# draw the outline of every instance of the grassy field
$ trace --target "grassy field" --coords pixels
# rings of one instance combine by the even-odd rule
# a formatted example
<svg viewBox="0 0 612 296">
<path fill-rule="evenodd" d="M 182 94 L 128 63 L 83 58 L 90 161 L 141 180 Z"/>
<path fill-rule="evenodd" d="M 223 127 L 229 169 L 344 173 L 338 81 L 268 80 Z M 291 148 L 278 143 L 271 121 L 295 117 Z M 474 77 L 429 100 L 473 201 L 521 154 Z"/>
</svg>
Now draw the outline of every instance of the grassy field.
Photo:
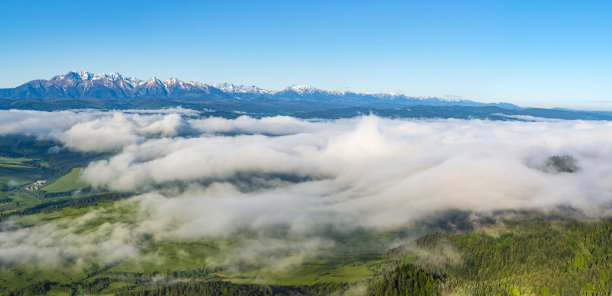
<svg viewBox="0 0 612 296">
<path fill-rule="evenodd" d="M 4 214 L 21 209 L 31 207 L 44 202 L 44 199 L 34 193 L 23 190 L 22 186 L 44 178 L 49 173 L 49 169 L 41 164 L 41 162 L 33 159 L 21 157 L 13 158 L 0 156 L 0 188 L 3 188 L 0 192 L 0 214 Z"/>
<path fill-rule="evenodd" d="M 15 187 L 14 184 L 9 183 L 15 183 L 19 186 L 36 181 L 37 180 L 42 179 L 49 173 L 48 164 L 34 159 L 20 157 L 16 158 L 4 157 L 0 156 L 0 187 L 4 187 L 5 190 Z"/>
<path fill-rule="evenodd" d="M 75 195 L 73 192 L 89 186 L 79 181 L 80 167 L 86 166 L 91 160 L 98 159 L 105 156 L 103 154 L 91 153 L 84 153 L 67 149 L 49 154 L 49 150 L 62 144 L 51 140 L 42 140 L 34 136 L 14 135 L 0 136 L 0 220 L 6 219 L 8 215 L 15 215 L 30 214 L 62 200 L 71 200 L 87 196 L 87 194 Z M 25 186 L 38 180 L 49 180 L 53 183 L 47 185 L 44 190 L 26 190 Z"/>
<path fill-rule="evenodd" d="M 334 282 L 340 283 L 362 281 L 373 277 L 384 264 L 383 251 L 375 254 L 355 252 L 349 249 L 323 249 L 315 256 L 305 257 L 299 262 L 285 268 L 270 268 L 271 258 L 253 259 L 237 269 L 233 266 L 236 262 L 233 257 L 248 249 L 248 241 L 239 235 L 229 236 L 187 239 L 134 238 L 138 241 L 139 255 L 107 265 L 94 262 L 81 262 L 77 264 L 73 261 L 67 260 L 58 267 L 13 265 L 4 267 L 0 273 L 0 287 L 21 288 L 44 280 L 65 284 L 92 281 L 100 277 L 112 277 L 114 284 L 102 290 L 101 294 L 112 294 L 115 288 L 128 285 L 130 278 L 136 279 L 185 277 L 195 280 L 221 279 L 236 283 L 275 284 L 292 286 Z M 54 223 L 63 227 L 78 225 L 76 232 L 84 235 L 97 232 L 109 223 L 118 223 L 124 225 L 133 225 L 139 222 L 135 218 L 138 209 L 134 203 L 120 202 L 80 208 L 68 207 L 55 212 L 42 213 L 26 216 L 14 221 L 14 225 L 28 228 Z M 72 223 L 84 216 L 89 215 L 94 211 L 102 212 L 96 218 L 85 222 Z M 289 252 L 286 256 L 290 258 L 298 254 Z M 286 258 L 282 256 L 274 259 L 282 262 Z"/>
<path fill-rule="evenodd" d="M 52 183 L 45 186 L 40 189 L 42 190 L 51 193 L 63 192 L 67 192 L 75 190 L 82 189 L 89 187 L 89 184 L 79 180 L 80 175 L 82 170 L 81 168 L 74 168 L 67 174 L 56 180 Z"/>
<path fill-rule="evenodd" d="M 18 158 L 0 157 L 0 167 L 9 167 L 28 168 L 32 168 L 32 165 L 30 165 L 23 162 L 32 161 L 32 159 L 26 158 Z"/>
<path fill-rule="evenodd" d="M 366 248 L 362 246 L 383 245 L 402 237 L 402 232 L 362 231 L 359 240 L 343 243 L 341 238 L 332 246 L 302 257 L 293 264 L 278 268 L 274 266 L 301 253 L 291 251 L 272 259 L 261 256 L 244 262 L 235 257 L 249 248 L 249 240 L 240 234 L 188 239 L 174 239 L 149 236 L 135 237 L 138 247 L 138 254 L 109 264 L 88 260 L 73 259 L 54 266 L 5 265 L 0 270 L 0 294 L 46 281 L 52 283 L 46 295 L 65 295 L 67 289 L 89 295 L 112 295 L 120 292 L 129 293 L 176 283 L 199 283 L 218 280 L 239 284 L 259 284 L 289 287 L 303 287 L 315 285 L 336 285 L 347 288 L 346 283 L 363 286 L 397 264 L 415 264 L 434 274 L 444 274 L 446 278 L 442 288 L 449 292 L 462 292 L 485 296 L 489 290 L 501 295 L 513 295 L 515 290 L 521 295 L 557 295 L 572 292 L 607 291 L 611 253 L 609 243 L 610 221 L 588 222 L 541 221 L 536 223 L 526 222 L 467 233 L 447 235 L 438 233 L 424 236 L 416 241 L 419 251 L 415 252 L 412 246 L 399 251 L 382 248 Z M 133 202 L 121 201 L 101 205 L 79 208 L 68 207 L 58 211 L 31 215 L 14 221 L 14 226 L 27 228 L 54 223 L 68 227 L 76 225 L 75 231 L 82 235 L 97 233 L 113 222 L 128 228 L 141 222 L 137 217 L 139 207 Z M 74 222 L 95 212 L 95 219 Z M 455 263 L 452 256 L 459 256 Z M 409 275 L 397 275 L 401 279 Z M 550 290 L 551 294 L 541 292 Z"/>
<path fill-rule="evenodd" d="M 236 282 L 259 283 L 262 279 L 266 282 L 281 285 L 295 286 L 334 282 L 340 283 L 351 282 L 356 282 L 372 278 L 380 270 L 383 263 L 383 254 L 358 254 L 350 256 L 340 256 L 332 254 L 324 254 L 320 257 L 308 260 L 303 264 L 295 266 L 295 268 L 281 272 L 269 272 L 263 276 L 261 273 L 251 274 L 254 280 L 248 281 L 243 281 L 244 277 L 240 278 L 230 279 Z"/>
<path fill-rule="evenodd" d="M 13 212 L 35 207 L 50 202 L 75 198 L 71 192 L 75 190 L 86 188 L 88 185 L 77 180 L 80 173 L 80 168 L 76 168 L 72 170 L 67 174 L 61 177 L 54 182 L 38 190 L 31 191 L 25 190 L 24 186 L 32 183 L 38 180 L 45 179 L 53 172 L 50 169 L 40 165 L 40 163 L 28 158 L 16 158 L 0 157 L 0 189 L 0 214 L 9 214 Z M 61 193 L 66 191 L 66 194 L 57 194 L 51 197 L 46 196 L 47 193 Z"/>
</svg>

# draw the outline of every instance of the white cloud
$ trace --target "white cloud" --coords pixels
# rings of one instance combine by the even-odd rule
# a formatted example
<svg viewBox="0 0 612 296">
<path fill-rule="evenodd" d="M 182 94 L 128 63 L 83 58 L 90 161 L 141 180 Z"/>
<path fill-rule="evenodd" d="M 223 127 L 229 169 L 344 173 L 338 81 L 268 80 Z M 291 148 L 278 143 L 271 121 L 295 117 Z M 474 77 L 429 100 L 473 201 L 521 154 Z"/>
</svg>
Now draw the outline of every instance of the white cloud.
<svg viewBox="0 0 612 296">
<path fill-rule="evenodd" d="M 74 256 L 94 256 L 105 261 L 134 255 L 140 235 L 153 233 L 156 238 L 194 238 L 231 234 L 247 228 L 261 232 L 283 225 L 292 241 L 313 242 L 310 250 L 330 244 L 316 233 L 323 224 L 350 229 L 358 226 L 377 229 L 404 227 L 435 212 L 456 209 L 485 212 L 500 209 L 550 208 L 559 205 L 571 205 L 594 215 L 610 215 L 612 190 L 612 144 L 609 140 L 612 130 L 612 123 L 600 121 L 565 121 L 501 122 L 474 120 L 394 120 L 370 116 L 330 121 L 308 121 L 288 117 L 220 119 L 185 119 L 179 113 L 163 114 L 135 114 L 123 112 L 59 113 L 18 113 L 25 116 L 19 117 L 7 110 L 9 117 L 24 123 L 2 128 L 4 132 L 30 133 L 35 131 L 60 140 L 67 146 L 82 151 L 118 151 L 115 156 L 91 163 L 83 172 L 83 179 L 91 184 L 117 190 L 144 192 L 127 203 L 138 206 L 134 221 L 106 224 L 81 234 L 76 228 L 49 223 L 42 226 L 0 233 L 0 258 L 27 256 L 53 251 Z M 579 170 L 574 173 L 552 173 L 540 169 L 552 155 L 570 155 L 577 160 Z M 89 251 L 102 240 L 108 240 L 117 253 Z M 67 117 L 72 124 L 63 124 L 50 114 Z M 178 190 L 158 189 L 178 185 Z M 67 240 L 79 242 L 72 249 Z"/>
</svg>

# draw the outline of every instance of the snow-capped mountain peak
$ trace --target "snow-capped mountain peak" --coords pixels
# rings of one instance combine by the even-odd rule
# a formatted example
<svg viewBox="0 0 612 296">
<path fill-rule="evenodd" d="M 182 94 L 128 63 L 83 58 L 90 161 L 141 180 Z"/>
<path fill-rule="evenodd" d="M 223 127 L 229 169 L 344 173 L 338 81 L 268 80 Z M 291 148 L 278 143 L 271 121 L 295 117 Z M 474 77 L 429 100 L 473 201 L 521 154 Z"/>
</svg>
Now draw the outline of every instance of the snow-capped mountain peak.
<svg viewBox="0 0 612 296">
<path fill-rule="evenodd" d="M 168 80 L 163 82 L 166 82 L 164 83 L 170 85 L 174 85 L 179 84 L 177 85 L 183 84 L 183 82 L 177 78 L 176 77 L 172 77 Z"/>
<path fill-rule="evenodd" d="M 293 85 L 288 87 L 284 90 L 295 92 L 299 94 L 313 93 L 317 91 L 321 91 L 321 90 L 312 86 L 308 85 Z"/>
<path fill-rule="evenodd" d="M 50 80 L 90 80 L 93 76 L 93 74 L 85 71 L 75 72 L 77 71 L 69 71 L 65 73 L 60 75 L 55 76 Z"/>
<path fill-rule="evenodd" d="M 254 86 L 237 85 L 228 83 L 219 83 L 217 84 L 212 84 L 212 86 L 225 92 L 231 93 L 242 94 L 248 93 L 249 94 L 267 94 L 271 92 Z"/>
<path fill-rule="evenodd" d="M 152 77 L 145 82 L 143 83 L 146 85 L 156 85 L 163 84 L 161 80 L 156 77 Z"/>
<path fill-rule="evenodd" d="M 122 80 L 124 80 L 124 77 L 120 74 L 116 72 L 114 72 L 109 74 L 103 73 L 93 75 L 92 79 L 90 80 L 98 80 L 105 79 L 113 81 Z"/>
<path fill-rule="evenodd" d="M 184 90 L 193 88 L 194 87 L 198 87 L 198 86 L 192 83 L 182 81 L 175 77 L 171 77 L 170 79 L 163 82 L 163 83 L 166 87 L 167 88 L 176 88 Z"/>
</svg>

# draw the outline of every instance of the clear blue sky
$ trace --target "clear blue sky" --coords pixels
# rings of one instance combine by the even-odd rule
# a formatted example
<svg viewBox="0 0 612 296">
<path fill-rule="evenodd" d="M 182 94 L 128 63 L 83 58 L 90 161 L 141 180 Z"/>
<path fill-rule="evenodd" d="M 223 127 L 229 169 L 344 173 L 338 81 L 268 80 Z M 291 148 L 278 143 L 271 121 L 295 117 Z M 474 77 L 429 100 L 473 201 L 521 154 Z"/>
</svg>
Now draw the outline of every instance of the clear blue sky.
<svg viewBox="0 0 612 296">
<path fill-rule="evenodd" d="M 525 106 L 563 107 L 612 109 L 612 1 L 367 1 L 139 1 L 15 1 L 0 1 L 0 87 L 12 87 L 36 78 L 46 78 L 71 70 L 85 70 L 91 72 L 116 72 L 143 79 L 155 76 L 164 79 L 175 76 L 181 79 L 212 83 L 221 82 L 254 85 L 273 90 L 296 84 L 308 84 L 325 89 L 372 92 L 393 91 L 418 96 L 451 96 L 484 101 L 506 101 Z"/>
</svg>

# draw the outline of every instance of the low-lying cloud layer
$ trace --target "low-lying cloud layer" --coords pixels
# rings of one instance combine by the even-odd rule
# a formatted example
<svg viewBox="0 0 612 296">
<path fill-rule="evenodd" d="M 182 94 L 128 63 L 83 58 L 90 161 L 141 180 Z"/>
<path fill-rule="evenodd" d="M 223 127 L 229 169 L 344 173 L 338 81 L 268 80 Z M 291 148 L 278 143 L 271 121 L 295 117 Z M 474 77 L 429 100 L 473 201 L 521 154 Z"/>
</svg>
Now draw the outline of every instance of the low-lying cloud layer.
<svg viewBox="0 0 612 296">
<path fill-rule="evenodd" d="M 246 229 L 267 233 L 272 229 L 282 229 L 282 234 L 295 240 L 306 239 L 318 247 L 333 244 L 316 234 L 325 224 L 347 229 L 359 227 L 388 230 L 404 227 L 433 213 L 454 209 L 484 212 L 501 209 L 547 209 L 560 205 L 570 205 L 592 215 L 610 215 L 612 196 L 612 123 L 600 121 L 561 121 L 511 122 L 443 119 L 437 120 L 401 120 L 367 116 L 329 121 L 311 121 L 282 116 L 258 119 L 244 116 L 236 119 L 198 118 L 193 111 L 179 109 L 172 112 L 141 114 L 132 112 L 68 111 L 63 112 L 1 111 L 0 134 L 31 134 L 60 141 L 64 146 L 78 151 L 117 152 L 110 158 L 93 162 L 83 171 L 82 179 L 96 187 L 141 193 L 127 203 L 137 205 L 133 222 L 105 224 L 84 233 L 54 224 L 0 233 L 0 260 L 14 260 L 17 248 L 26 257 L 32 256 L 23 250 L 55 250 L 70 233 L 77 233 L 79 246 L 94 245 L 101 236 L 117 244 L 112 252 L 96 255 L 105 262 L 132 256 L 139 246 L 132 238 L 147 234 L 159 238 L 196 238 L 227 235 Z M 571 172 L 550 170 L 552 156 L 571 157 L 576 169 Z M 71 252 L 72 257 L 90 256 L 87 246 Z M 60 233 L 42 237 L 42 233 Z"/>
</svg>

